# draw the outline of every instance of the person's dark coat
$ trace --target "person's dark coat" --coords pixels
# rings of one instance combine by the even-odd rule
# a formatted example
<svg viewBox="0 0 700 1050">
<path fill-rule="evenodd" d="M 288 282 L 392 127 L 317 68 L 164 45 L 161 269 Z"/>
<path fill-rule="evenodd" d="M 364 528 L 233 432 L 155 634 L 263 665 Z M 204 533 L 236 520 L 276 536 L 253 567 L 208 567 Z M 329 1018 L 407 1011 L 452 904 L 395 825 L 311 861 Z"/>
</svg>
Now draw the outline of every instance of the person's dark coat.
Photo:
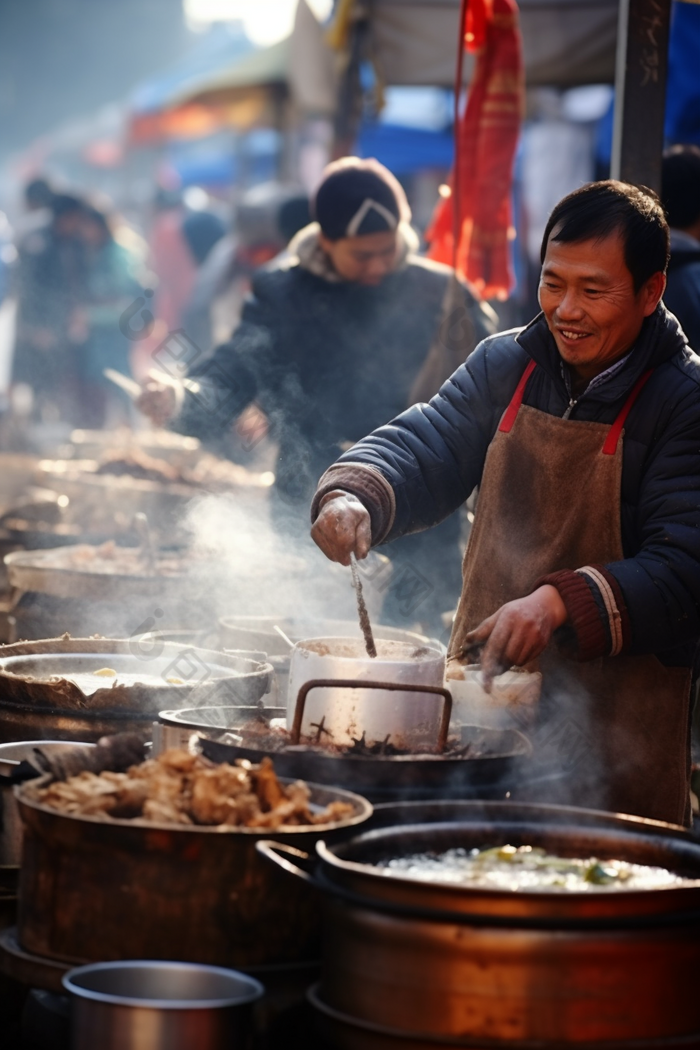
<svg viewBox="0 0 700 1050">
<path fill-rule="evenodd" d="M 570 419 L 612 424 L 638 378 L 649 368 L 654 371 L 627 418 L 624 434 L 621 492 L 621 526 L 625 559 L 604 567 L 618 597 L 624 632 L 624 652 L 657 655 L 668 665 L 692 666 L 700 632 L 700 359 L 689 347 L 676 320 L 662 305 L 645 321 L 639 339 L 624 366 L 573 404 Z M 321 495 L 337 487 L 355 492 L 371 512 L 374 543 L 431 527 L 451 514 L 479 484 L 488 447 L 530 358 L 538 364 L 526 387 L 524 404 L 561 417 L 571 405 L 566 370 L 542 314 L 527 327 L 487 338 L 428 404 L 416 405 L 357 444 L 322 478 L 311 512 L 316 516 Z M 604 648 L 588 657 L 607 654 Z"/>
<path fill-rule="evenodd" d="M 256 402 L 270 420 L 273 436 L 280 442 L 275 487 L 285 503 L 306 507 L 319 477 L 345 447 L 394 416 L 411 403 L 409 394 L 444 320 L 444 306 L 452 270 L 409 253 L 400 267 L 375 288 L 346 282 L 304 266 L 294 251 L 273 266 L 257 273 L 239 325 L 229 342 L 219 347 L 211 358 L 189 372 L 201 381 L 202 395 L 188 393 L 174 428 L 205 440 L 220 436 L 250 402 Z M 493 315 L 462 285 L 462 308 L 454 334 L 462 350 L 460 361 L 486 335 L 494 330 Z"/>
<path fill-rule="evenodd" d="M 700 350 L 700 243 L 685 233 L 671 229 L 671 252 L 664 301 L 669 310 L 678 318 L 691 346 L 696 347 Z"/>
</svg>

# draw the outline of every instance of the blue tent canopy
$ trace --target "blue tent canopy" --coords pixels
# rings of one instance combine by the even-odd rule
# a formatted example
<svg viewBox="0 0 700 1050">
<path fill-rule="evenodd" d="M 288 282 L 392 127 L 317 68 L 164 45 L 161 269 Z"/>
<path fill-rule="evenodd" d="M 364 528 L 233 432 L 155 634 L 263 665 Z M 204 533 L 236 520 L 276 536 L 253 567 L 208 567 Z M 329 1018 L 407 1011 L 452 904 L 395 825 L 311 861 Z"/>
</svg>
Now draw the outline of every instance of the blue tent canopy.
<svg viewBox="0 0 700 1050">
<path fill-rule="evenodd" d="M 398 176 L 408 175 L 418 170 L 433 169 L 449 169 L 452 163 L 454 149 L 452 128 L 436 131 L 382 123 L 373 123 L 362 126 L 356 148 L 360 157 L 374 157 Z"/>
<path fill-rule="evenodd" d="M 668 144 L 700 144 L 700 73 L 698 67 L 700 59 L 700 5 L 676 1 L 673 5 L 669 53 L 666 102 L 665 138 Z M 596 146 L 596 156 L 603 165 L 611 163 L 614 99 L 609 110 L 599 125 Z"/>
<path fill-rule="evenodd" d="M 700 144 L 700 6 L 688 3 L 674 3 L 670 45 L 666 103 L 666 138 L 670 143 Z"/>
</svg>

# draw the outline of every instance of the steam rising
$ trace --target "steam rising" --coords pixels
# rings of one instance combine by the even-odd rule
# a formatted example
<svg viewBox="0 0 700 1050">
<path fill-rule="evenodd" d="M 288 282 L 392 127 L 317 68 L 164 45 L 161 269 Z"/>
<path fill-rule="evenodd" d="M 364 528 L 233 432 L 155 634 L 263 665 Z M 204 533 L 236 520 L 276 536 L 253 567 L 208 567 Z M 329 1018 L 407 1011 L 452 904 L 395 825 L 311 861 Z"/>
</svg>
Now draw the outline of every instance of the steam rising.
<svg viewBox="0 0 700 1050">
<path fill-rule="evenodd" d="M 191 571 L 201 582 L 201 594 L 217 618 L 224 615 L 291 617 L 298 619 L 343 619 L 355 624 L 357 616 L 349 569 L 330 562 L 304 533 L 305 522 L 300 522 L 296 531 L 285 536 L 272 526 L 268 506 L 252 501 L 243 502 L 235 495 L 204 495 L 190 505 L 185 525 L 191 536 Z M 369 586 L 369 598 L 377 614 L 380 595 Z"/>
</svg>

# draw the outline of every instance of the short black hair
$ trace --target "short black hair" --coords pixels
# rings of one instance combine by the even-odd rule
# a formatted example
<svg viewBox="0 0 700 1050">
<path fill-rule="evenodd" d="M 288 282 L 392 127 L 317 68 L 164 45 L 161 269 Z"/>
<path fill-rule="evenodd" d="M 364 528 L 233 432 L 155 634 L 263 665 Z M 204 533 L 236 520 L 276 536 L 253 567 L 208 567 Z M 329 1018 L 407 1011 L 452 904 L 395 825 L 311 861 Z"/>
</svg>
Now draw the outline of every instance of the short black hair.
<svg viewBox="0 0 700 1050">
<path fill-rule="evenodd" d="M 661 198 L 670 227 L 680 230 L 684 230 L 696 224 L 700 219 L 700 148 L 693 145 L 677 145 L 669 149 L 664 155 L 662 163 L 662 185 Z"/>
<path fill-rule="evenodd" d="M 541 262 L 543 263 L 550 238 L 555 242 L 572 243 L 603 239 L 616 232 L 620 233 L 623 239 L 625 262 L 633 278 L 634 291 L 638 292 L 648 279 L 657 272 L 666 272 L 670 253 L 670 240 L 669 227 L 660 202 L 654 191 L 615 180 L 606 180 L 587 184 L 561 199 L 551 213 L 544 232 L 541 250 Z"/>
</svg>

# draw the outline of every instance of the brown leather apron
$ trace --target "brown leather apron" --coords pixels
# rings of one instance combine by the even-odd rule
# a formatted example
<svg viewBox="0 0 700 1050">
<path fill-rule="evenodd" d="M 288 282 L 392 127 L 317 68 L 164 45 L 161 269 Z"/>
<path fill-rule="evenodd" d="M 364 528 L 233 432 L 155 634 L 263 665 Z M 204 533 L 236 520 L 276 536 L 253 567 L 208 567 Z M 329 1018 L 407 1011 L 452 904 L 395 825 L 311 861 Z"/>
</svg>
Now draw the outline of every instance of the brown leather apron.
<svg viewBox="0 0 700 1050">
<path fill-rule="evenodd" d="M 525 387 L 536 363 L 530 362 L 487 452 L 474 524 L 463 564 L 463 588 L 449 650 L 460 652 L 466 634 L 505 603 L 529 594 L 539 577 L 563 569 L 574 569 L 623 559 L 620 516 L 623 425 L 650 372 L 638 382 L 613 426 L 558 418 L 522 404 Z M 687 668 L 667 668 L 654 656 L 615 655 L 581 663 L 567 657 L 552 642 L 540 659 L 544 688 L 535 738 L 536 756 L 561 774 L 547 799 L 680 823 L 689 821 L 690 718 L 689 703 L 691 673 Z"/>
</svg>

